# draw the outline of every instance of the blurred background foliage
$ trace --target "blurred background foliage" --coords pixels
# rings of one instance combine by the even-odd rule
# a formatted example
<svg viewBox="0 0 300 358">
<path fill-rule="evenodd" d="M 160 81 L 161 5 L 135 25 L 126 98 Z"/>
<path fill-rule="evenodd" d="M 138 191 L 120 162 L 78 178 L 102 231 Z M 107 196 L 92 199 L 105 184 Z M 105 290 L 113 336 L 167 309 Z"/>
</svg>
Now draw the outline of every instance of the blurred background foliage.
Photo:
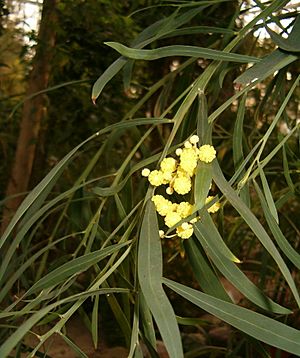
<svg viewBox="0 0 300 358">
<path fill-rule="evenodd" d="M 175 70 L 187 59 L 181 57 L 163 58 L 156 61 L 136 61 L 130 85 L 124 86 L 121 73 L 110 81 L 94 106 L 90 98 L 92 84 L 119 55 L 103 43 L 109 41 L 119 42 L 129 47 L 135 37 L 145 28 L 160 19 L 172 14 L 178 2 L 188 6 L 188 1 L 133 0 L 133 1 L 90 0 L 59 0 L 56 7 L 56 23 L 52 30 L 56 37 L 46 94 L 46 105 L 41 129 L 37 138 L 37 147 L 28 191 L 34 187 L 62 157 L 90 135 L 124 118 L 137 102 L 146 94 L 150 87 L 166 75 Z M 14 1 L 1 2 L 1 22 L 0 22 L 0 199 L 5 206 L 6 188 L 10 178 L 22 114 L 22 103 L 26 100 L 27 83 L 34 59 L 38 39 L 36 31 L 25 32 L 17 17 Z M 274 301 L 289 306 L 295 306 L 289 290 L 281 278 L 277 278 L 276 266 L 262 250 L 253 234 L 231 206 L 227 206 L 215 217 L 219 231 L 233 252 L 244 261 L 240 267 L 259 287 L 266 289 Z M 266 173 L 273 198 L 281 216 L 281 230 L 294 248 L 299 251 L 299 138 L 295 135 L 284 145 L 283 149 L 269 162 Z M 265 133 L 299 72 L 299 60 L 252 89 L 245 100 L 243 133 L 241 140 L 245 153 L 248 153 Z M 243 11 L 251 6 L 246 0 L 244 10 L 240 12 L 241 1 L 216 2 L 189 21 L 189 26 L 212 26 L 226 29 L 223 33 L 207 32 L 167 37 L 151 43 L 150 48 L 179 44 L 186 44 L 222 50 L 231 40 L 235 31 L 244 27 Z M 91 189 L 93 185 L 77 190 L 71 201 L 64 207 L 57 207 L 53 214 L 43 219 L 28 241 L 37 249 L 55 238 L 82 231 L 88 226 L 99 202 Z M 138 127 L 131 131 L 116 130 L 103 147 L 104 154 L 87 178 L 105 186 L 112 184 L 116 170 L 120 167 L 139 139 L 146 133 L 150 126 Z M 140 107 L 134 117 L 159 117 L 186 87 L 204 71 L 212 60 L 197 59 L 176 76 L 172 76 L 159 91 Z M 230 180 L 238 165 L 234 162 L 233 134 L 241 100 L 233 101 L 214 124 L 212 138 L 224 174 Z M 117 205 L 115 197 L 109 198 L 101 213 L 101 227 L 96 237 L 103 242 L 122 220 L 122 205 L 127 214 L 147 192 L 139 176 L 134 175 L 126 191 L 119 194 L 121 207 Z M 82 236 L 74 234 L 73 240 L 56 246 L 41 262 L 35 263 L 11 293 L 7 300 L 11 304 L 13 295 L 29 288 L 44 273 L 58 267 L 80 252 Z M 208 111 L 211 114 L 238 91 L 232 82 L 248 65 L 226 62 L 219 67 L 206 91 Z M 163 244 L 166 276 L 196 288 L 198 284 L 184 254 L 184 248 L 181 242 L 166 240 Z M 103 136 L 84 147 L 65 171 L 61 179 L 56 183 L 53 196 L 69 189 L 104 142 Z M 276 131 L 271 134 L 263 153 L 270 153 L 299 119 L 299 86 L 294 92 Z M 141 160 L 160 152 L 165 146 L 170 130 L 167 126 L 157 126 L 132 157 L 125 169 L 125 174 Z M 245 37 L 237 52 L 262 58 L 277 47 L 270 38 L 259 39 L 251 32 Z M 207 346 L 215 344 L 226 347 L 237 347 L 240 336 L 228 330 L 205 338 Z M 189 116 L 180 129 L 174 145 L 185 139 L 195 128 L 197 106 L 192 106 Z M 69 290 L 73 293 L 84 291 L 98 274 L 97 269 L 84 272 Z M 193 314 L 194 306 L 169 293 L 179 316 Z M 258 198 L 252 186 L 249 189 L 250 208 L 266 227 L 268 227 L 262 214 Z M 114 340 L 126 344 L 120 339 L 121 334 L 110 320 L 112 314 L 104 298 L 101 304 L 106 305 L 101 319 L 106 321 L 108 331 L 120 333 Z M 183 329 L 187 333 L 206 332 L 203 327 L 216 327 L 221 324 L 206 317 L 207 320 Z M 94 307 L 90 301 L 79 311 L 87 325 L 90 324 L 88 315 Z M 123 271 L 108 279 L 111 288 L 124 283 Z M 289 319 L 292 326 L 299 327 L 299 310 Z M 231 286 L 228 289 L 237 301 L 243 298 Z M 299 274 L 292 264 L 290 268 L 295 279 L 299 282 Z M 170 118 L 177 111 L 179 104 L 168 112 Z M 125 228 L 120 230 L 114 242 L 126 232 Z M 22 243 L 20 253 L 27 251 L 26 243 Z M 125 311 L 128 302 L 122 302 Z M 214 194 L 218 194 L 217 188 L 213 187 Z M 254 307 L 248 302 L 242 304 Z"/>
</svg>

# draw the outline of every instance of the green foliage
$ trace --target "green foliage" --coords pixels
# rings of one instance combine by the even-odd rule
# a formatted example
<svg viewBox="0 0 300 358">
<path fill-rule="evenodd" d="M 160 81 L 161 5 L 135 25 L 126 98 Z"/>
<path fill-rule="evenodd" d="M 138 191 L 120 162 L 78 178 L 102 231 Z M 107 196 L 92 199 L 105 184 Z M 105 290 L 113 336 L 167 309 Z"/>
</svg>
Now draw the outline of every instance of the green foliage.
<svg viewBox="0 0 300 358">
<path fill-rule="evenodd" d="M 259 351 L 269 357 L 270 346 L 300 356 L 298 316 L 300 304 L 298 288 L 300 263 L 297 220 L 299 213 L 299 187 L 297 180 L 299 165 L 299 126 L 296 120 L 299 77 L 295 75 L 299 62 L 294 37 L 300 25 L 295 13 L 288 15 L 295 20 L 289 37 L 285 39 L 272 32 L 271 40 L 281 48 L 261 55 L 253 35 L 257 27 L 279 21 L 281 12 L 288 1 L 277 0 L 263 4 L 254 2 L 259 10 L 251 22 L 238 27 L 241 16 L 252 8 L 240 9 L 238 3 L 212 0 L 197 2 L 151 2 L 148 9 L 128 17 L 118 14 L 130 8 L 125 2 L 85 2 L 83 10 L 90 14 L 90 36 L 81 36 L 88 23 L 78 11 L 79 2 L 62 2 L 58 10 L 65 15 L 65 27 L 60 28 L 57 61 L 61 64 L 53 73 L 53 86 L 64 72 L 66 81 L 89 80 L 96 75 L 96 66 L 104 70 L 93 86 L 92 97 L 101 109 L 101 114 L 85 133 L 97 127 L 97 131 L 70 151 L 25 198 L 0 240 L 2 262 L 0 272 L 0 318 L 2 322 L 0 357 L 6 357 L 39 324 L 51 323 L 29 356 L 36 354 L 51 335 L 58 332 L 80 357 L 86 353 L 72 341 L 65 330 L 66 323 L 77 311 L 84 317 L 96 348 L 101 340 L 102 306 L 109 307 L 115 325 L 119 327 L 130 357 L 143 357 L 142 346 L 154 357 L 158 356 L 156 342 L 161 338 L 171 358 L 196 355 L 219 356 L 222 347 L 228 356 L 251 357 Z M 196 132 L 201 144 L 213 144 L 218 156 L 210 163 L 199 162 L 191 194 L 183 198 L 193 202 L 193 211 L 188 219 L 200 217 L 193 225 L 194 235 L 186 241 L 170 235 L 170 229 L 161 240 L 159 230 L 164 223 L 151 200 L 153 192 L 165 195 L 159 188 L 154 188 L 140 175 L 143 168 L 155 169 L 167 155 L 174 156 L 175 150 Z M 77 92 L 71 87 L 49 92 L 51 117 L 64 113 L 66 122 L 77 123 L 83 115 L 87 116 L 82 126 L 92 120 L 94 112 L 80 96 L 87 94 L 88 86 Z M 219 344 L 206 331 L 203 344 L 195 353 L 181 339 L 190 332 L 204 332 L 209 322 L 202 320 L 203 310 L 232 326 L 229 338 Z M 116 38 L 109 44 L 122 55 L 114 61 L 114 53 L 103 43 L 111 25 L 104 13 L 114 18 Z M 146 12 L 157 15 L 158 5 L 163 5 L 166 16 L 157 21 L 144 18 Z M 122 71 L 125 90 L 137 89 L 136 98 L 120 94 L 123 88 L 118 76 Z M 73 133 L 71 129 L 53 140 L 53 147 Z M 209 214 L 208 209 L 218 201 L 222 207 L 217 213 Z M 138 34 L 140 24 L 133 22 L 138 17 L 145 20 L 145 29 Z M 250 69 L 240 65 L 249 61 L 256 62 Z M 112 64 L 103 69 L 106 53 Z M 206 199 L 210 190 L 215 197 L 209 204 Z M 61 93 L 70 110 L 64 111 Z M 131 12 L 138 9 L 137 1 L 132 3 Z M 58 131 L 55 122 L 49 136 Z M 73 58 L 65 55 L 69 51 L 77 54 Z M 116 111 L 105 111 L 108 104 Z M 240 299 L 236 299 L 231 292 L 238 292 Z M 87 70 L 93 62 L 94 73 Z M 124 29 L 131 28 L 124 39 Z M 150 64 L 138 60 L 153 60 Z"/>
</svg>

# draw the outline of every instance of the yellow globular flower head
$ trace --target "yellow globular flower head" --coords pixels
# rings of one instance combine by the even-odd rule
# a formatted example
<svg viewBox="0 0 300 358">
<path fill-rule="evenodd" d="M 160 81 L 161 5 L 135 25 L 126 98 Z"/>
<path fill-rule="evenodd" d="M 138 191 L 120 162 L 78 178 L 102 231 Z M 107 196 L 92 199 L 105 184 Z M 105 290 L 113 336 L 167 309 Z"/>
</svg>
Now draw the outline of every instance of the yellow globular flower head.
<svg viewBox="0 0 300 358">
<path fill-rule="evenodd" d="M 168 158 L 164 158 L 160 164 L 160 167 L 161 171 L 171 173 L 175 171 L 176 170 L 177 162 L 174 158 L 170 157 L 166 157 Z"/>
<path fill-rule="evenodd" d="M 180 218 L 184 218 L 190 215 L 191 215 L 193 207 L 190 203 L 186 202 L 180 202 L 177 206 L 176 212 L 182 217 Z"/>
<path fill-rule="evenodd" d="M 213 146 L 206 144 L 207 145 L 202 145 L 199 149 L 198 155 L 200 160 L 203 162 L 208 163 L 212 162 L 215 159 L 216 155 L 216 151 Z"/>
<path fill-rule="evenodd" d="M 187 239 L 191 237 L 193 234 L 193 225 L 189 223 L 185 222 L 183 224 L 176 228 L 176 233 L 179 237 L 183 239 Z"/>
<path fill-rule="evenodd" d="M 189 140 L 191 142 L 189 143 L 195 144 L 199 142 L 199 136 L 197 135 L 192 135 Z"/>
<path fill-rule="evenodd" d="M 184 148 L 180 156 L 180 167 L 185 171 L 192 177 L 197 166 L 197 161 L 198 159 L 197 152 L 196 148 L 192 147 L 193 148 Z"/>
<path fill-rule="evenodd" d="M 148 176 L 148 179 L 151 185 L 155 186 L 159 186 L 163 184 L 164 182 L 164 176 L 162 171 L 154 170 L 153 171 L 152 170 Z"/>
<path fill-rule="evenodd" d="M 174 191 L 172 187 L 168 187 L 166 190 L 166 192 L 168 195 L 172 195 Z"/>
<path fill-rule="evenodd" d="M 208 208 L 208 212 L 210 213 L 214 213 L 218 211 L 220 208 L 220 204 L 221 203 L 217 202 L 215 203 L 211 206 Z M 213 196 L 209 196 L 206 198 L 206 202 L 205 203 L 207 204 L 212 200 L 215 198 Z"/>
<path fill-rule="evenodd" d="M 165 217 L 165 225 L 169 227 L 170 228 L 177 224 L 181 219 L 182 219 L 180 215 L 176 212 L 170 211 L 172 212 L 167 213 L 167 215 Z"/>
<path fill-rule="evenodd" d="M 162 172 L 163 174 L 163 184 L 167 184 L 171 182 L 170 181 L 173 179 L 173 173 L 171 172 Z"/>
<path fill-rule="evenodd" d="M 179 194 L 183 195 L 188 193 L 191 189 L 191 179 L 189 176 L 185 175 L 180 175 L 175 178 L 173 185 L 174 190 Z"/>
<path fill-rule="evenodd" d="M 142 176 L 147 177 L 149 176 L 150 172 L 151 171 L 147 168 L 144 168 L 141 173 Z"/>
<path fill-rule="evenodd" d="M 176 155 L 179 156 L 181 155 L 182 151 L 182 149 L 181 148 L 177 148 L 175 152 Z"/>
<path fill-rule="evenodd" d="M 174 207 L 172 202 L 166 199 L 161 195 L 154 195 L 152 198 L 152 200 L 155 206 L 157 212 L 162 216 L 164 216 L 176 209 Z"/>
<path fill-rule="evenodd" d="M 211 163 L 216 157 L 216 151 L 212 145 L 206 144 L 198 148 L 198 144 L 200 140 L 197 135 L 193 135 L 185 142 L 181 148 L 177 148 L 175 152 L 177 159 L 170 157 L 164 158 L 160 164 L 159 170 L 150 171 L 147 167 L 142 170 L 142 176 L 147 177 L 150 184 L 156 187 L 163 184 L 166 185 L 165 191 L 167 195 L 171 196 L 175 192 L 181 195 L 188 194 L 192 188 L 192 180 L 196 170 L 199 160 L 206 163 Z M 174 203 L 166 198 L 162 195 L 153 195 L 152 200 L 159 215 L 163 216 L 165 225 L 169 228 L 176 226 L 180 221 L 185 220 L 193 214 L 193 205 L 186 201 L 182 201 L 178 203 Z M 170 236 L 166 235 L 163 230 L 159 230 L 159 236 L 162 238 L 169 238 L 177 236 L 182 239 L 189 239 L 193 234 L 194 230 L 193 226 L 201 217 L 196 217 L 188 220 L 190 222 L 184 222 L 176 228 L 176 233 Z M 214 213 L 218 211 L 221 203 L 217 202 L 212 205 L 207 209 L 209 213 Z M 206 200 L 206 204 L 213 200 L 214 196 L 208 196 Z"/>
</svg>

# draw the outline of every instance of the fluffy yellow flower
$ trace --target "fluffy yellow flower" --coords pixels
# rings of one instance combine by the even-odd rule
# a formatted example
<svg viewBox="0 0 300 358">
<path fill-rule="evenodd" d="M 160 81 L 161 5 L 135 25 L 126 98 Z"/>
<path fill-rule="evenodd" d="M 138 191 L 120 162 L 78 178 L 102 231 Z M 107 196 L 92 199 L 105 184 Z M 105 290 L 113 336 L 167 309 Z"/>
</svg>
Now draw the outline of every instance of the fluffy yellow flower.
<svg viewBox="0 0 300 358">
<path fill-rule="evenodd" d="M 168 187 L 166 190 L 166 192 L 168 195 L 172 195 L 174 191 L 172 187 Z"/>
<path fill-rule="evenodd" d="M 215 159 L 216 155 L 216 151 L 213 146 L 206 144 L 207 145 L 202 145 L 199 149 L 199 159 L 204 162 L 206 163 L 210 163 L 211 162 Z"/>
<path fill-rule="evenodd" d="M 151 198 L 154 203 L 156 210 L 161 216 L 165 216 L 170 212 L 177 209 L 176 208 L 171 201 L 170 201 L 166 199 L 161 195 L 155 195 Z"/>
<path fill-rule="evenodd" d="M 186 202 L 180 202 L 177 206 L 176 212 L 182 217 L 180 218 L 184 218 L 188 216 L 192 213 L 192 209 L 193 207 L 190 203 Z"/>
<path fill-rule="evenodd" d="M 197 166 L 197 162 L 198 158 L 197 155 L 197 151 L 195 147 L 191 147 L 193 148 L 184 148 L 180 156 L 180 167 L 184 170 L 191 176 L 193 176 L 195 169 Z"/>
<path fill-rule="evenodd" d="M 173 175 L 172 172 L 163 172 L 163 184 L 166 184 L 171 183 L 169 182 L 173 179 Z"/>
<path fill-rule="evenodd" d="M 151 185 L 155 186 L 159 186 L 163 184 L 164 183 L 164 179 L 163 172 L 156 170 L 152 170 L 154 171 L 151 171 L 148 177 L 148 179 Z"/>
<path fill-rule="evenodd" d="M 169 212 L 165 217 L 165 223 L 169 228 L 174 226 L 175 225 L 181 220 L 181 216 L 176 212 Z"/>
<path fill-rule="evenodd" d="M 192 135 L 189 140 L 191 142 L 189 143 L 195 144 L 199 142 L 199 136 L 197 135 Z"/>
<path fill-rule="evenodd" d="M 175 152 L 176 155 L 179 156 L 181 155 L 182 151 L 182 149 L 181 148 L 177 148 Z"/>
<path fill-rule="evenodd" d="M 186 222 L 183 223 L 183 224 L 176 228 L 176 234 L 183 239 L 187 239 L 191 237 L 193 233 L 193 228 L 192 224 L 190 224 Z"/>
<path fill-rule="evenodd" d="M 147 177 L 149 176 L 150 172 L 151 171 L 147 168 L 144 168 L 141 173 L 142 176 Z"/>
<path fill-rule="evenodd" d="M 191 180 L 189 176 L 185 176 L 183 175 L 175 178 L 173 185 L 174 190 L 179 194 L 183 195 L 188 193 L 191 189 Z"/>
<path fill-rule="evenodd" d="M 177 162 L 174 158 L 170 157 L 168 157 L 163 159 L 160 165 L 161 170 L 164 172 L 171 173 L 175 171 L 176 169 Z"/>
<path fill-rule="evenodd" d="M 220 204 L 221 203 L 217 202 L 215 203 L 211 206 L 208 208 L 208 212 L 210 213 L 214 213 L 218 211 L 220 208 Z M 215 198 L 213 196 L 209 196 L 206 198 L 206 202 L 205 203 L 207 204 L 212 200 Z"/>
</svg>

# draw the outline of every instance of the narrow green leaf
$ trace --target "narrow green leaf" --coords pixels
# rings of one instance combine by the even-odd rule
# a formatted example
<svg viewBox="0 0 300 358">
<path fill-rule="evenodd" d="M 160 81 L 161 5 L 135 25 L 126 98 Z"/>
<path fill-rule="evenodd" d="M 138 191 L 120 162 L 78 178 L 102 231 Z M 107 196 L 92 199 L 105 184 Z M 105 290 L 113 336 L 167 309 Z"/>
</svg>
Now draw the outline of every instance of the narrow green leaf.
<svg viewBox="0 0 300 358">
<path fill-rule="evenodd" d="M 201 326 L 205 326 L 209 324 L 205 319 L 189 317 L 184 317 L 176 316 L 177 322 L 181 325 L 190 325 Z"/>
<path fill-rule="evenodd" d="M 164 36 L 163 37 L 163 38 L 167 38 L 177 36 L 190 35 L 202 33 L 206 33 L 210 34 L 211 33 L 218 33 L 223 34 L 234 35 L 235 33 L 233 30 L 225 28 L 214 27 L 212 26 L 195 26 L 191 27 L 181 28 L 173 31 Z"/>
<path fill-rule="evenodd" d="M 112 289 L 105 289 L 95 290 L 77 294 L 60 300 L 40 309 L 35 313 L 28 319 L 23 323 L 18 328 L 0 347 L 0 357 L 7 357 L 12 350 L 25 335 L 25 334 L 29 332 L 32 327 L 38 322 L 46 315 L 50 312 L 58 307 L 67 303 L 75 301 L 78 302 L 80 299 L 84 301 L 87 298 L 95 295 L 102 294 L 106 294 L 116 292 L 128 293 L 128 289 L 118 288 Z M 13 315 L 17 314 L 14 311 Z"/>
<path fill-rule="evenodd" d="M 288 37 L 289 38 L 284 38 L 272 30 L 266 25 L 265 26 L 266 29 L 272 39 L 279 48 L 286 51 L 291 52 L 300 52 L 300 44 L 299 40 L 300 36 L 300 16 L 298 15 L 295 22 L 292 30 Z"/>
<path fill-rule="evenodd" d="M 295 191 L 295 187 L 290 174 L 289 165 L 287 156 L 285 147 L 287 146 L 283 145 L 282 148 L 282 155 L 283 165 L 284 175 L 289 188 L 292 193 L 296 192 Z"/>
<path fill-rule="evenodd" d="M 176 11 L 166 18 L 164 18 L 152 24 L 142 31 L 136 38 L 132 43 L 132 47 L 141 48 L 162 37 L 169 32 L 174 30 L 189 21 L 201 11 L 204 7 L 202 6 L 195 9 L 190 10 L 176 17 L 177 11 Z M 121 57 L 111 65 L 107 68 L 104 72 L 97 80 L 94 84 L 92 90 L 92 100 L 94 103 L 101 93 L 106 84 L 128 63 L 128 59 Z M 126 67 L 125 76 L 125 83 L 128 84 L 130 80 L 131 72 L 130 65 Z"/>
<path fill-rule="evenodd" d="M 263 292 L 249 280 L 247 276 L 230 260 L 222 255 L 216 245 L 214 245 L 210 231 L 207 231 L 205 227 L 198 221 L 194 226 L 194 231 L 197 238 L 206 251 L 208 255 L 211 259 L 213 263 L 216 267 L 226 278 L 230 282 L 247 298 L 258 306 L 268 311 L 277 313 L 286 314 L 291 313 L 291 311 L 273 302 L 272 300 L 265 296 Z"/>
<path fill-rule="evenodd" d="M 95 105 L 95 103 L 97 98 L 98 98 L 106 84 L 123 68 L 127 61 L 127 59 L 123 57 L 120 57 L 107 68 L 104 72 L 97 80 L 94 84 L 92 88 L 92 100 Z"/>
<path fill-rule="evenodd" d="M 213 271 L 211 267 L 203 256 L 198 246 L 196 241 L 192 238 L 188 239 L 190 240 L 185 240 L 184 245 L 185 251 L 193 272 L 200 286 L 205 293 L 223 300 L 228 302 L 232 302 L 216 274 Z"/>
<path fill-rule="evenodd" d="M 80 358 L 88 358 L 88 357 L 73 341 L 68 337 L 62 333 L 60 332 L 58 332 L 59 334 L 64 340 L 73 350 L 75 353 L 76 351 L 76 356 Z"/>
<path fill-rule="evenodd" d="M 199 161 L 196 170 L 195 178 L 194 191 L 194 199 L 195 207 L 199 210 L 205 205 L 208 194 L 211 186 L 212 180 L 212 168 L 211 163 L 206 163 Z"/>
<path fill-rule="evenodd" d="M 139 320 L 140 322 L 139 315 L 139 297 L 137 294 L 134 306 L 133 321 L 131 329 L 131 334 L 130 349 L 128 354 L 128 358 L 133 358 L 134 356 L 135 351 L 138 349 L 139 343 Z"/>
<path fill-rule="evenodd" d="M 194 202 L 197 209 L 201 209 L 205 204 L 206 199 L 211 186 L 212 180 L 212 168 L 210 163 L 206 163 L 199 161 L 197 167 L 195 176 L 194 195 Z M 213 128 L 208 124 L 208 117 L 207 102 L 206 97 L 203 91 L 198 94 L 198 98 L 197 127 L 197 134 L 199 138 L 199 145 L 207 144 L 211 144 L 212 140 L 211 137 L 212 133 L 211 129 Z"/>
<path fill-rule="evenodd" d="M 277 71 L 298 59 L 298 57 L 294 55 L 286 53 L 278 49 L 270 54 L 263 58 L 260 62 L 256 64 L 246 71 L 241 75 L 234 80 L 234 82 L 245 86 L 257 80 L 261 81 L 273 74 Z"/>
<path fill-rule="evenodd" d="M 276 247 L 271 239 L 263 227 L 258 220 L 245 204 L 241 200 L 236 193 L 228 183 L 225 178 L 217 161 L 215 160 L 213 163 L 213 179 L 216 184 L 226 197 L 228 200 L 239 213 L 269 253 L 273 258 L 277 264 L 281 272 L 285 278 L 293 294 L 298 306 L 300 306 L 300 299 L 299 294 L 294 281 L 284 261 L 280 255 Z"/>
<path fill-rule="evenodd" d="M 300 331 L 286 325 L 263 315 L 224 301 L 218 299 L 170 280 L 164 278 L 163 282 L 169 287 L 186 299 L 199 307 L 249 335 L 257 339 L 270 345 L 299 356 L 300 354 Z"/>
<path fill-rule="evenodd" d="M 278 224 L 273 217 L 270 212 L 266 201 L 257 183 L 254 180 L 254 185 L 262 206 L 263 211 L 269 227 L 274 237 L 280 248 L 290 261 L 300 270 L 300 256 L 298 252 L 293 248 L 283 234 Z"/>
<path fill-rule="evenodd" d="M 117 322 L 119 325 L 123 333 L 125 339 L 126 345 L 126 346 L 130 346 L 131 328 L 128 319 L 130 319 L 125 316 L 125 314 L 120 305 L 117 299 L 113 293 L 111 294 L 106 295 L 106 298 L 115 317 Z M 105 288 L 109 288 L 107 281 L 104 281 L 101 285 Z"/>
<path fill-rule="evenodd" d="M 279 221 L 278 215 L 277 211 L 270 188 L 268 184 L 268 182 L 264 172 L 259 163 L 258 162 L 258 167 L 262 184 L 265 197 L 267 204 L 271 214 L 274 218 L 278 225 Z"/>
<path fill-rule="evenodd" d="M 138 256 L 138 275 L 141 288 L 146 302 L 149 307 L 156 322 L 167 350 L 171 358 L 183 358 L 183 353 L 179 329 L 173 309 L 162 287 L 162 251 L 161 244 L 158 232 L 159 229 L 154 205 L 150 199 L 147 203 L 141 229 Z"/>
<path fill-rule="evenodd" d="M 212 59 L 220 61 L 229 61 L 245 63 L 252 62 L 259 62 L 260 59 L 251 56 L 241 55 L 233 53 L 227 53 L 222 51 L 199 47 L 195 46 L 179 45 L 175 45 L 163 47 L 151 50 L 146 50 L 131 48 L 125 46 L 119 43 L 113 42 L 106 42 L 105 44 L 110 47 L 114 49 L 125 57 L 138 60 L 154 60 L 159 59 L 165 57 L 177 56 L 200 57 L 208 59 Z"/>
<path fill-rule="evenodd" d="M 199 138 L 199 145 L 207 144 L 211 144 L 211 133 L 212 127 L 208 122 L 208 115 L 207 100 L 205 95 L 204 92 L 200 92 L 198 96 L 198 103 L 197 124 L 197 134 Z"/>
<path fill-rule="evenodd" d="M 234 130 L 232 139 L 233 143 L 232 145 L 233 155 L 234 166 L 236 171 L 244 160 L 243 147 L 243 136 L 244 134 L 243 127 L 246 104 L 247 93 L 245 93 L 242 98 L 239 104 L 236 121 L 234 126 Z M 241 189 L 239 195 L 248 207 L 250 207 L 250 197 L 248 185 L 244 185 Z M 241 177 L 246 173 L 244 168 L 239 176 Z"/>
<path fill-rule="evenodd" d="M 231 261 L 238 263 L 242 262 L 231 252 L 231 251 L 225 243 L 216 226 L 216 225 L 212 219 L 210 214 L 207 213 L 209 212 L 202 212 L 201 214 L 200 212 L 201 219 L 201 223 L 203 227 L 204 230 L 210 234 L 210 242 L 213 247 L 222 255 Z"/>
<path fill-rule="evenodd" d="M 98 347 L 98 340 L 99 332 L 98 334 L 99 322 L 99 296 L 96 296 L 94 300 L 93 308 L 92 313 L 92 317 L 91 328 L 92 336 L 94 347 L 96 350 Z"/>
<path fill-rule="evenodd" d="M 73 275 L 76 275 L 84 271 L 113 253 L 130 244 L 129 242 L 118 244 L 102 249 L 93 252 L 79 257 L 62 265 L 43 277 L 37 282 L 28 290 L 26 294 L 29 295 L 33 293 L 58 284 L 63 281 L 67 279 Z"/>
<path fill-rule="evenodd" d="M 154 350 L 156 346 L 156 344 L 155 330 L 154 327 L 151 312 L 145 300 L 144 296 L 142 292 L 140 292 L 139 297 L 140 308 L 141 318 L 144 334 L 145 337 Z"/>
<path fill-rule="evenodd" d="M 37 252 L 33 255 L 28 258 L 17 270 L 15 270 L 12 276 L 11 275 L 2 288 L 1 286 L 0 295 L 0 302 L 2 301 L 13 286 L 14 284 L 29 267 L 45 252 L 47 252 L 60 242 L 70 237 L 75 237 L 77 233 L 71 234 L 57 240 L 44 247 Z"/>
</svg>

